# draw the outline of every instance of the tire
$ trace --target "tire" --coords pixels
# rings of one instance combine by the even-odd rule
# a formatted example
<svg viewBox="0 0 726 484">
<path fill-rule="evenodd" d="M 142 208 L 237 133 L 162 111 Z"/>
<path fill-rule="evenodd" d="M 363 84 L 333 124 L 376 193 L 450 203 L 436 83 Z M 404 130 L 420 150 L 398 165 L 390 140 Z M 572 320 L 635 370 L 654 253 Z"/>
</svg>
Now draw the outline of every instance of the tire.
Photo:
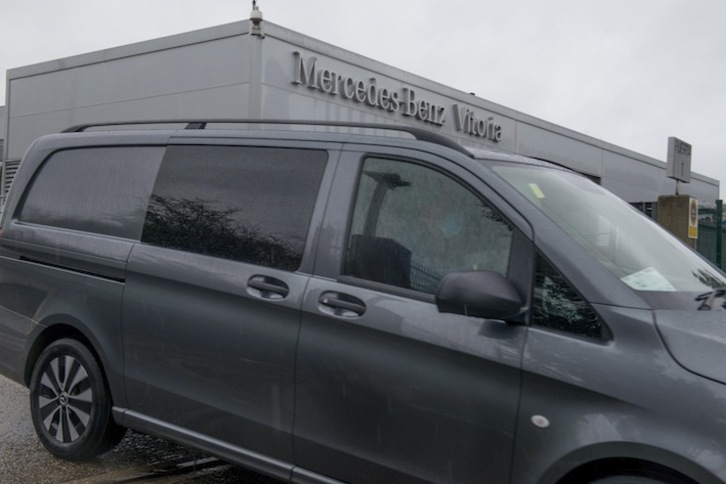
<svg viewBox="0 0 726 484">
<path fill-rule="evenodd" d="M 30 385 L 30 403 L 32 420 L 39 439 L 48 451 L 61 458 L 74 461 L 85 460 L 110 450 L 124 437 L 125 429 L 114 423 L 111 413 L 112 402 L 106 381 L 98 363 L 86 346 L 74 339 L 61 339 L 50 344 L 41 354 L 34 367 Z"/>
<path fill-rule="evenodd" d="M 669 479 L 663 480 L 659 478 L 647 477 L 632 475 L 622 475 L 620 476 L 614 476 L 601 478 L 591 482 L 591 484 L 665 484 L 679 482 L 681 481 Z"/>
</svg>

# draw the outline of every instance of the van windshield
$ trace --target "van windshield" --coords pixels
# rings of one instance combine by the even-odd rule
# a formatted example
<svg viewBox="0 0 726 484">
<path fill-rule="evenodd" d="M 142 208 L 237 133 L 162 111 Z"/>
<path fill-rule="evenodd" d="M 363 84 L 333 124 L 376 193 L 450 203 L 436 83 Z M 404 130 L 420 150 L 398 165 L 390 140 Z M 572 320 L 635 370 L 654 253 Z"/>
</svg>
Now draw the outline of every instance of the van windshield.
<svg viewBox="0 0 726 484">
<path fill-rule="evenodd" d="M 496 165 L 493 169 L 547 215 L 608 269 L 634 290 L 645 292 L 673 293 L 680 292 L 703 293 L 726 285 L 726 276 L 683 244 L 666 230 L 621 199 L 582 176 L 562 170 L 530 165 Z"/>
</svg>

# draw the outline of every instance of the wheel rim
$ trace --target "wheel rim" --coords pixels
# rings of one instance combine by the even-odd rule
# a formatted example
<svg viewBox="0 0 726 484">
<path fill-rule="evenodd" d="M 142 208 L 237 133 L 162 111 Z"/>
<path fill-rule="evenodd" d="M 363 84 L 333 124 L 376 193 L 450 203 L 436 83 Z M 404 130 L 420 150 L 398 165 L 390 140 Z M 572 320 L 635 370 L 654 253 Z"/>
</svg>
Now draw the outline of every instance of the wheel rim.
<svg viewBox="0 0 726 484">
<path fill-rule="evenodd" d="M 52 358 L 44 369 L 40 382 L 38 401 L 41 422 L 47 433 L 56 440 L 62 443 L 72 443 L 82 436 L 89 423 L 93 399 L 93 393 L 89 376 L 83 365 L 75 358 L 69 355 L 64 355 Z"/>
</svg>

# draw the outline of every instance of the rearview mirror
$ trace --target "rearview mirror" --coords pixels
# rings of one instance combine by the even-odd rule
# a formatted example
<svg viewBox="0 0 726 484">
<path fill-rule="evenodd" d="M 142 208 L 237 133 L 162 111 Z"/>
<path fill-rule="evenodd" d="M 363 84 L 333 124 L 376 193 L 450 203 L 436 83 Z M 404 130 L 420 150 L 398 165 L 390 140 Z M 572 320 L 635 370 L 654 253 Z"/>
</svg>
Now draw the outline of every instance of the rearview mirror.
<svg viewBox="0 0 726 484">
<path fill-rule="evenodd" d="M 436 293 L 436 303 L 440 312 L 495 319 L 511 319 L 521 314 L 524 304 L 519 294 L 510 281 L 498 272 L 490 271 L 467 271 L 449 273 L 443 277 L 438 286 Z"/>
</svg>

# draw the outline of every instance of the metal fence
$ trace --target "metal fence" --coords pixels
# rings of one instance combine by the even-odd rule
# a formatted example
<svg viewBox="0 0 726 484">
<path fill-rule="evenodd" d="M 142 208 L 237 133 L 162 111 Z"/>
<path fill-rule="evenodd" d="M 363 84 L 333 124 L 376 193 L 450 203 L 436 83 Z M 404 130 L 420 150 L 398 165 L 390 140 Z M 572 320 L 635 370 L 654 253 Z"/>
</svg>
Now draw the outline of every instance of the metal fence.
<svg viewBox="0 0 726 484">
<path fill-rule="evenodd" d="M 699 207 L 699 214 L 698 233 L 697 248 L 698 252 L 722 269 L 726 269 L 724 266 L 724 259 L 722 255 L 725 253 L 724 246 L 726 239 L 724 235 L 725 226 L 723 220 L 723 204 L 722 200 L 717 200 L 715 206 Z"/>
</svg>

